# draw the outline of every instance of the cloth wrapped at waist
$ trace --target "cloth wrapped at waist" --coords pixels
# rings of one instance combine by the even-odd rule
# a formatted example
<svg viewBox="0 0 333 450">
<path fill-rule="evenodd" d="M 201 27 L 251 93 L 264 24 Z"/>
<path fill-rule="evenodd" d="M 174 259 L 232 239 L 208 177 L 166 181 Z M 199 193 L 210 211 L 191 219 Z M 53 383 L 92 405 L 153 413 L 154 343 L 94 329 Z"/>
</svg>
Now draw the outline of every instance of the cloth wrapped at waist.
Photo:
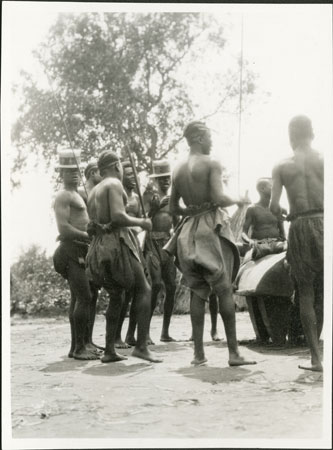
<svg viewBox="0 0 333 450">
<path fill-rule="evenodd" d="M 292 220 L 289 230 L 288 241 L 287 260 L 290 265 L 292 275 L 298 283 L 309 283 L 318 275 L 323 274 L 324 247 L 323 224 L 324 220 L 323 213 L 319 211 L 315 212 L 312 211 L 305 215 L 304 213 Z"/>
<path fill-rule="evenodd" d="M 90 245 L 86 260 L 86 269 L 88 277 L 91 280 L 97 285 L 101 286 L 107 289 L 116 285 L 128 290 L 132 288 L 135 280 L 132 262 L 133 258 L 137 259 L 140 263 L 140 253 L 137 240 L 130 229 L 126 227 L 118 228 L 112 226 L 112 224 L 101 224 L 94 222 L 89 225 L 89 229 L 92 236 L 92 241 Z"/>
<path fill-rule="evenodd" d="M 175 252 L 177 266 L 183 274 L 183 277 L 187 285 L 201 298 L 207 300 L 211 290 L 217 289 L 219 285 L 226 280 L 229 284 L 235 279 L 239 265 L 239 255 L 230 226 L 230 220 L 227 212 L 209 203 L 196 214 L 184 218 L 175 231 L 175 235 L 171 239 L 166 245 L 164 249 L 170 252 L 170 249 Z M 173 241 L 172 245 L 169 244 Z"/>
<path fill-rule="evenodd" d="M 286 242 L 275 238 L 268 238 L 260 240 L 254 241 L 252 252 L 252 259 L 255 261 L 265 256 L 272 254 L 277 254 L 282 252 L 286 250 Z"/>
<path fill-rule="evenodd" d="M 171 255 L 164 250 L 164 246 L 166 245 L 170 238 L 170 232 L 162 231 L 153 231 L 146 234 L 143 249 L 143 253 L 146 260 L 149 266 L 152 265 L 156 269 L 161 265 L 167 264 L 171 257 L 173 261 L 173 255 Z"/>
<path fill-rule="evenodd" d="M 297 219 L 302 218 L 308 218 L 323 217 L 324 211 L 322 208 L 316 208 L 318 209 L 313 209 L 288 215 L 286 219 L 286 220 L 291 222 Z"/>
<path fill-rule="evenodd" d="M 55 251 L 53 257 L 53 262 L 55 271 L 61 275 L 66 279 L 68 279 L 68 271 L 69 261 L 72 260 L 83 268 L 85 268 L 85 260 L 88 250 L 89 245 L 86 241 L 72 240 L 66 239 L 61 236 L 58 236 L 57 241 L 61 241 L 59 245 Z"/>
</svg>

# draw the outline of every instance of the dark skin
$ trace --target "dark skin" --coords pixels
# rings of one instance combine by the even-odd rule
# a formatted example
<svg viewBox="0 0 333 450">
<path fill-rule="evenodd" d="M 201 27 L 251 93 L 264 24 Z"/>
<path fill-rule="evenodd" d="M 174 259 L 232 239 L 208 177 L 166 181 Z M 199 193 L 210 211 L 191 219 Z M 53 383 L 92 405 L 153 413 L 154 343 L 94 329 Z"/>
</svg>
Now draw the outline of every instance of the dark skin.
<svg viewBox="0 0 333 450">
<path fill-rule="evenodd" d="M 91 296 L 91 300 L 89 318 L 88 328 L 86 336 L 87 348 L 96 351 L 100 350 L 104 350 L 104 348 L 93 343 L 93 329 L 95 321 L 96 313 L 96 308 L 98 296 L 98 289 L 92 284 L 90 284 Z M 101 181 L 101 177 L 98 169 L 96 165 L 96 168 L 92 168 L 89 172 L 87 180 L 84 187 L 78 188 L 78 192 L 81 196 L 87 205 L 88 195 L 95 186 Z"/>
<path fill-rule="evenodd" d="M 173 214 L 180 215 L 187 215 L 187 207 L 191 205 L 199 206 L 207 202 L 215 203 L 222 207 L 226 207 L 235 204 L 242 204 L 247 200 L 239 199 L 234 199 L 228 196 L 223 192 L 222 177 L 222 165 L 209 156 L 212 143 L 210 133 L 208 129 L 193 141 L 189 142 L 190 146 L 190 152 L 186 161 L 178 165 L 174 172 L 171 192 L 170 209 Z M 224 324 L 229 354 L 229 366 L 237 366 L 251 364 L 256 362 L 246 360 L 239 353 L 236 334 L 235 309 L 232 294 L 232 287 L 229 281 L 225 279 L 225 285 L 215 292 L 219 300 L 220 313 Z M 194 357 L 192 364 L 197 365 L 204 364 L 207 360 L 204 352 L 203 341 L 205 302 L 191 290 L 191 299 L 190 308 L 194 342 Z M 179 206 L 180 199 L 184 201 L 185 207 Z"/>
<path fill-rule="evenodd" d="M 281 216 L 281 209 L 279 203 L 281 197 L 283 186 L 286 190 L 290 208 L 290 214 L 300 213 L 311 210 L 318 209 L 323 209 L 324 205 L 323 195 L 324 185 L 324 168 L 322 156 L 316 151 L 312 149 L 311 144 L 313 137 L 309 137 L 295 140 L 290 134 L 290 143 L 295 155 L 281 162 L 274 167 L 272 175 L 273 179 L 272 196 L 270 206 L 272 213 L 279 217 Z M 322 295 L 316 298 L 315 279 L 310 278 L 304 282 L 296 284 L 299 291 L 300 313 L 303 329 L 310 348 L 311 356 L 311 364 L 307 366 L 300 365 L 299 368 L 314 371 L 323 372 L 319 348 L 319 337 L 322 329 L 323 319 Z"/>
<path fill-rule="evenodd" d="M 77 191 L 79 180 L 79 173 L 78 169 L 62 169 L 61 173 L 64 184 L 64 189 L 57 194 L 55 201 L 54 208 L 58 230 L 62 238 L 75 241 L 88 242 L 89 238 L 86 231 L 89 220 L 85 203 Z M 87 346 L 86 337 L 89 319 L 89 305 L 91 301 L 91 296 L 88 281 L 86 278 L 84 269 L 77 264 L 70 264 L 68 281 L 69 281 L 71 293 L 71 299 L 69 311 L 69 315 L 71 330 L 71 347 L 68 356 L 77 359 L 84 360 L 99 359 L 95 351 Z M 81 281 L 78 287 L 76 282 L 79 277 Z"/>
<path fill-rule="evenodd" d="M 278 220 L 270 211 L 269 206 L 271 196 L 272 182 L 269 180 L 265 181 L 261 181 L 258 191 L 261 200 L 255 204 L 248 207 L 243 228 L 242 238 L 249 243 L 253 240 L 259 240 L 267 238 L 275 238 L 285 240 L 285 233 L 282 220 Z M 251 226 L 252 228 L 252 239 L 249 238 L 248 233 Z"/>
<path fill-rule="evenodd" d="M 160 340 L 163 342 L 169 342 L 176 341 L 169 335 L 169 330 L 170 322 L 174 306 L 174 301 L 176 286 L 175 277 L 176 271 L 171 272 L 165 269 L 161 266 L 159 271 L 151 270 L 152 286 L 152 299 L 151 318 L 156 307 L 158 295 L 162 287 L 161 281 L 164 282 L 166 293 L 164 304 L 163 322 Z M 178 218 L 170 214 L 168 190 L 169 191 L 171 180 L 170 176 L 162 176 L 156 178 L 157 192 L 154 194 L 150 203 L 150 214 L 152 217 L 153 231 L 162 232 L 170 232 L 174 224 L 177 222 Z M 147 340 L 149 344 L 154 344 L 149 335 L 148 334 Z"/>
<path fill-rule="evenodd" d="M 123 293 L 124 299 L 117 328 L 116 337 L 116 348 L 128 348 L 132 346 L 135 346 L 136 342 L 134 335 L 137 323 L 136 314 L 136 306 L 133 300 L 133 291 L 126 291 Z M 139 197 L 134 191 L 135 185 L 135 177 L 132 168 L 127 166 L 123 170 L 123 185 L 127 195 L 126 212 L 129 216 L 140 218 L 141 216 L 141 211 Z M 121 332 L 128 308 L 129 302 L 131 302 L 130 315 L 127 334 L 124 342 L 121 338 Z M 141 231 L 141 227 L 132 227 L 132 231 L 137 234 Z"/>
<path fill-rule="evenodd" d="M 127 227 L 138 226 L 148 231 L 151 230 L 151 221 L 148 219 L 144 219 L 132 217 L 127 214 L 125 208 L 126 195 L 122 185 L 122 178 L 123 172 L 121 164 L 118 162 L 104 169 L 102 174 L 102 180 L 91 192 L 88 198 L 88 207 L 89 215 L 95 218 L 100 224 L 107 224 L 111 222 L 118 227 Z M 148 332 L 149 324 L 151 290 L 143 271 L 141 264 L 133 256 L 132 265 L 135 279 L 134 294 L 134 300 L 137 304 L 138 328 L 138 336 L 136 345 L 132 353 L 133 356 L 152 362 L 162 362 L 157 358 L 148 350 L 146 342 L 146 336 Z M 115 348 L 116 332 L 122 304 L 120 300 L 123 290 L 120 286 L 115 285 L 109 292 L 110 302 L 106 314 L 106 340 L 105 353 L 101 360 L 105 363 L 113 362 L 122 360 L 127 358 L 117 353 Z"/>
</svg>

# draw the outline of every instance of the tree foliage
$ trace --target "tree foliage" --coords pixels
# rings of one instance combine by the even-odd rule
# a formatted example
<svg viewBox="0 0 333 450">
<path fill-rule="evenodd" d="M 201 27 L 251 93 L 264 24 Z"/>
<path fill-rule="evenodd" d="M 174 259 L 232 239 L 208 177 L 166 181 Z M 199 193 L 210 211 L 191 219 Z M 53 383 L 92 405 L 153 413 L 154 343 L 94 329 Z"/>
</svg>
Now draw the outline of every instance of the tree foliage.
<svg viewBox="0 0 333 450">
<path fill-rule="evenodd" d="M 157 13 L 145 14 L 104 13 L 74 14 L 61 14 L 49 32 L 47 40 L 34 53 L 49 81 L 49 87 L 43 88 L 27 73 L 23 74 L 22 97 L 19 117 L 12 129 L 12 139 L 18 151 L 14 168 L 21 169 L 29 152 L 33 152 L 51 162 L 59 146 L 68 146 L 68 137 L 56 103 L 57 99 L 74 146 L 82 150 L 83 160 L 87 160 L 105 148 L 111 148 L 121 152 L 130 144 L 135 151 L 139 168 L 150 170 L 152 160 L 163 157 L 175 149 L 182 136 L 184 124 L 194 118 L 195 108 L 188 87 L 192 80 L 179 78 L 179 68 L 185 64 L 194 64 L 204 52 L 214 47 L 216 51 L 222 51 L 225 43 L 223 27 L 208 15 L 195 13 Z M 236 98 L 239 89 L 238 72 L 231 72 L 220 83 L 215 93 L 210 114 L 214 114 L 222 108 L 227 98 Z M 245 92 L 252 93 L 255 87 L 253 74 L 248 71 L 244 79 Z M 209 71 L 199 65 L 204 74 L 202 86 L 215 82 L 209 76 Z"/>
</svg>

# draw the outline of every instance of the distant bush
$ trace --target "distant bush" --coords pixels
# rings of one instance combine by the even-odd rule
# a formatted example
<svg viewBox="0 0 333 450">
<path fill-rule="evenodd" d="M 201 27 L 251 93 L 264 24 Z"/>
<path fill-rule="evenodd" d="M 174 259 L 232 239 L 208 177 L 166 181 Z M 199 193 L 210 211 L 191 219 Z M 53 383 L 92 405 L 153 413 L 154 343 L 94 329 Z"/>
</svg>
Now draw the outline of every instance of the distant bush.
<svg viewBox="0 0 333 450">
<path fill-rule="evenodd" d="M 39 246 L 33 245 L 21 255 L 18 261 L 11 266 L 10 283 L 10 296 L 11 314 L 30 315 L 54 315 L 67 314 L 70 300 L 70 294 L 68 282 L 64 279 L 54 270 L 52 257 L 46 256 L 45 250 L 42 250 Z M 98 312 L 106 310 L 107 297 L 103 290 L 99 297 L 98 304 Z"/>
</svg>

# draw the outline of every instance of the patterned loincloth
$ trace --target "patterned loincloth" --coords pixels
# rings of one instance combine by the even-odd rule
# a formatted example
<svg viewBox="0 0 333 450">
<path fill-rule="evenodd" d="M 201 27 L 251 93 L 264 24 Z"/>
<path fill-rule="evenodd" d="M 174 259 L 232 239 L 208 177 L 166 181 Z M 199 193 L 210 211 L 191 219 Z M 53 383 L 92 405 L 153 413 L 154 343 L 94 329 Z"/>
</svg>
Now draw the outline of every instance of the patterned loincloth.
<svg viewBox="0 0 333 450">
<path fill-rule="evenodd" d="M 224 284 L 226 278 L 231 283 L 235 279 L 239 266 L 239 255 L 230 226 L 230 220 L 228 214 L 220 208 L 213 206 L 207 210 L 185 218 L 181 224 L 177 229 L 173 241 L 170 246 L 170 241 L 164 248 L 170 252 L 171 249 L 176 252 L 176 264 L 183 275 L 186 285 L 202 299 L 207 300 L 211 291 L 217 289 L 222 282 Z"/>
<path fill-rule="evenodd" d="M 54 268 L 56 272 L 63 276 L 63 278 L 68 279 L 68 274 L 69 260 L 72 260 L 84 269 L 85 267 L 85 260 L 88 250 L 88 243 L 86 242 L 77 241 L 61 240 L 61 238 L 57 239 L 61 241 L 60 244 L 55 251 L 53 256 L 53 260 Z"/>
<path fill-rule="evenodd" d="M 86 259 L 86 271 L 88 276 L 94 283 L 107 289 L 111 289 L 115 286 L 130 290 L 134 287 L 135 277 L 132 262 L 134 258 L 141 262 L 136 239 L 129 228 L 113 228 L 111 224 L 104 225 L 93 222 L 89 224 L 89 234 L 93 237 L 88 252 Z"/>
<path fill-rule="evenodd" d="M 302 213 L 294 216 L 289 229 L 288 240 L 287 260 L 290 265 L 292 274 L 298 283 L 313 281 L 318 274 L 323 273 L 323 213 Z"/>
</svg>

